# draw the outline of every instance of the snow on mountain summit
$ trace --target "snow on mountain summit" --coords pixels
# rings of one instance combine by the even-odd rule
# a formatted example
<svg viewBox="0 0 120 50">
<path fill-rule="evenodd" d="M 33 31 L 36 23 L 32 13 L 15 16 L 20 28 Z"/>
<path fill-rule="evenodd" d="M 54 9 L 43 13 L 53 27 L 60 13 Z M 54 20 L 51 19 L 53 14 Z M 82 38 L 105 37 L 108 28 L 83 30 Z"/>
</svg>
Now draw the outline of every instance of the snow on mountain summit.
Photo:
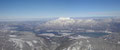
<svg viewBox="0 0 120 50">
<path fill-rule="evenodd" d="M 72 18 L 68 17 L 62 17 L 58 18 L 58 20 L 70 20 Z"/>
<path fill-rule="evenodd" d="M 49 27 L 53 26 L 56 27 L 54 26 L 59 27 L 63 27 L 64 26 L 73 25 L 75 21 L 75 20 L 68 17 L 61 17 L 55 20 L 50 21 L 45 23 L 46 26 L 51 26 Z"/>
<path fill-rule="evenodd" d="M 46 22 L 45 24 L 44 22 L 44 26 L 47 28 L 70 28 L 72 25 L 73 27 L 80 26 L 92 26 L 96 24 L 96 21 L 92 19 L 74 19 L 67 17 L 60 17 L 60 18 Z"/>
</svg>

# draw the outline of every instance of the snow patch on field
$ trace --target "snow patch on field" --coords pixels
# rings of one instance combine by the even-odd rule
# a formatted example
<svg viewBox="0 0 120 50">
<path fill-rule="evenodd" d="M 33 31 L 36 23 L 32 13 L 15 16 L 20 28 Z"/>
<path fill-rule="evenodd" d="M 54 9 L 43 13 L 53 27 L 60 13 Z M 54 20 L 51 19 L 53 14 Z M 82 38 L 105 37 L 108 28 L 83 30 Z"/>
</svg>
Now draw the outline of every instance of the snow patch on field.
<svg viewBox="0 0 120 50">
<path fill-rule="evenodd" d="M 33 47 L 33 45 L 31 41 L 26 41 L 26 42 L 29 46 Z"/>
<path fill-rule="evenodd" d="M 88 39 L 87 42 L 90 42 Z"/>
<path fill-rule="evenodd" d="M 120 41 L 118 41 L 118 44 L 120 44 Z"/>
<path fill-rule="evenodd" d="M 15 35 L 9 35 L 9 37 L 18 37 Z"/>
<path fill-rule="evenodd" d="M 9 40 L 10 42 L 14 42 L 17 48 L 18 46 L 20 49 L 21 50 L 23 49 L 23 45 L 24 41 L 22 39 L 10 38 Z"/>
<path fill-rule="evenodd" d="M 34 40 L 33 39 L 33 43 L 38 43 L 38 41 Z"/>
<path fill-rule="evenodd" d="M 42 36 L 47 36 L 52 37 L 56 35 L 52 33 L 45 33 L 43 34 L 38 34 Z"/>
<path fill-rule="evenodd" d="M 74 33 L 61 33 L 63 37 L 64 36 L 68 36 Z"/>
</svg>

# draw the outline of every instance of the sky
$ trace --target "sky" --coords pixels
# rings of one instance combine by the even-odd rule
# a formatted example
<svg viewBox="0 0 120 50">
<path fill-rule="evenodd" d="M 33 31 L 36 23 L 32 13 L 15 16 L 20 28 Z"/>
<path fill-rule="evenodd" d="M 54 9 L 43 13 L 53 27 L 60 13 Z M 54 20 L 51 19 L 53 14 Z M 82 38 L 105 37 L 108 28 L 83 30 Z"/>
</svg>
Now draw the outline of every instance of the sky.
<svg viewBox="0 0 120 50">
<path fill-rule="evenodd" d="M 40 18 L 55 17 L 90 17 L 105 16 L 120 16 L 120 0 L 0 0 L 0 20 L 9 20 L 7 19 L 11 20 L 9 19 L 13 20 L 13 19 L 15 20 L 35 18 Z"/>
</svg>

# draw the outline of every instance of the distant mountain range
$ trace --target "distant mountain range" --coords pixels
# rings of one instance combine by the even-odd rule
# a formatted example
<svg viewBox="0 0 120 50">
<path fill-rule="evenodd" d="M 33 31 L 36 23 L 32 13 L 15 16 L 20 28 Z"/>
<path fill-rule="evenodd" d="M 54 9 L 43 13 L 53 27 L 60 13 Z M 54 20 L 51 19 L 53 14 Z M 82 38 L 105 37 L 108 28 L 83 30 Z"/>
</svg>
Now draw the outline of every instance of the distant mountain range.
<svg viewBox="0 0 120 50">
<path fill-rule="evenodd" d="M 61 17 L 57 19 L 46 20 L 42 21 L 32 21 L 12 22 L 0 22 L 0 50 L 119 50 L 120 48 L 120 18 L 118 17 L 114 17 L 96 18 L 98 17 L 94 18 L 73 18 L 65 17 Z"/>
</svg>

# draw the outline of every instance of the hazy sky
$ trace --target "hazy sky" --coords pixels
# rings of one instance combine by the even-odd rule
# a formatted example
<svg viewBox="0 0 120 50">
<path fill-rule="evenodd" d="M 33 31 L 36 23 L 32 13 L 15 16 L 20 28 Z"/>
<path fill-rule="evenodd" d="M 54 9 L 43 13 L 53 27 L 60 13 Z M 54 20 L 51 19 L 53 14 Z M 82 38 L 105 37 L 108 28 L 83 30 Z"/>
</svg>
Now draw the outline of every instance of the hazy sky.
<svg viewBox="0 0 120 50">
<path fill-rule="evenodd" d="M 0 0 L 0 19 L 4 20 L 5 19 L 11 19 L 15 18 L 14 19 L 33 18 L 49 17 L 74 17 L 89 16 L 120 16 L 120 0 Z"/>
</svg>

